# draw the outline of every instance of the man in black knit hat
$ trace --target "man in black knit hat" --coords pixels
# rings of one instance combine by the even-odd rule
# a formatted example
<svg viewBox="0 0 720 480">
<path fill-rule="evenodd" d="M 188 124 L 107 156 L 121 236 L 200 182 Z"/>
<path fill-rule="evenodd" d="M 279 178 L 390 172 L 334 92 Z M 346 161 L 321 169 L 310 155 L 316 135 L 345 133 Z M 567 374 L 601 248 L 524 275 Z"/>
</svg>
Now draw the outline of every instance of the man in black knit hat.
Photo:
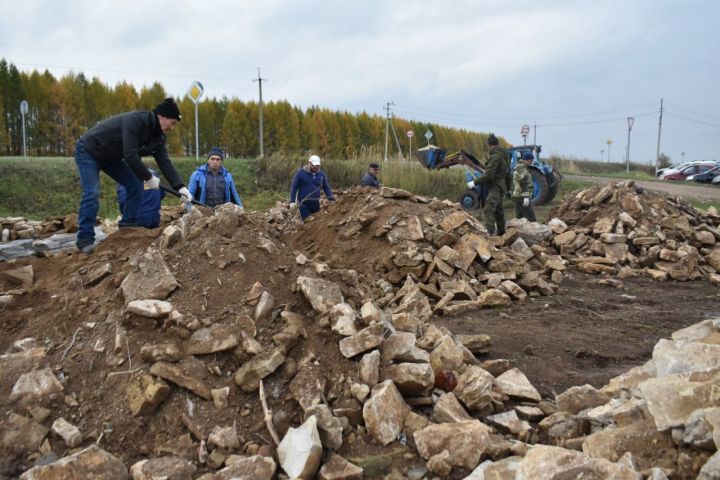
<svg viewBox="0 0 720 480">
<path fill-rule="evenodd" d="M 170 160 L 167 152 L 165 135 L 182 119 L 179 109 L 173 98 L 167 98 L 152 111 L 137 110 L 117 115 L 99 122 L 80 137 L 76 145 L 75 156 L 83 191 L 78 214 L 77 248 L 84 253 L 91 253 L 94 249 L 94 225 L 99 207 L 100 189 L 99 172 L 103 171 L 125 188 L 127 193 L 119 228 L 138 226 L 137 219 L 142 200 L 144 188 L 159 189 L 160 182 L 141 161 L 142 156 L 152 155 L 163 175 L 174 189 L 182 195 L 185 202 L 190 202 L 192 197 Z"/>
</svg>

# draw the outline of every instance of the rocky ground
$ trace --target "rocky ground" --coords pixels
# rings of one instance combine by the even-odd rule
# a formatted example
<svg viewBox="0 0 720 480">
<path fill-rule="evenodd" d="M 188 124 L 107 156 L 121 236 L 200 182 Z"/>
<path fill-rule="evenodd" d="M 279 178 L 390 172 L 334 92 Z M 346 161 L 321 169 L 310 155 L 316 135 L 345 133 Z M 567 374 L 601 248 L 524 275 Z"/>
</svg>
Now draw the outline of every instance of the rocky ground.
<svg viewBox="0 0 720 480">
<path fill-rule="evenodd" d="M 697 211 L 677 200 L 658 197 L 626 183 L 585 190 L 563 202 L 548 225 L 515 222 L 504 237 L 487 237 L 481 224 L 451 204 L 390 189 L 348 191 L 304 225 L 283 206 L 250 215 L 228 204 L 213 212 L 195 209 L 157 230 L 124 230 L 111 234 L 90 257 L 69 252 L 0 263 L 0 414 L 0 474 L 6 478 L 272 478 L 283 475 L 292 478 L 565 478 L 573 472 L 592 478 L 696 478 L 719 478 L 717 407 L 720 323 L 709 319 L 717 316 L 720 251 L 717 213 Z"/>
</svg>

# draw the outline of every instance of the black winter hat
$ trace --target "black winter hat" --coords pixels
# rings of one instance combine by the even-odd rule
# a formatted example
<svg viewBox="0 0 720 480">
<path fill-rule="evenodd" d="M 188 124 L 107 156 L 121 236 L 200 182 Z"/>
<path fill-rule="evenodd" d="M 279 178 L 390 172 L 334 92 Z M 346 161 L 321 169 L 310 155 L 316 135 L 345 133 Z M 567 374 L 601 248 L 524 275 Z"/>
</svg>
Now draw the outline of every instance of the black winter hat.
<svg viewBox="0 0 720 480">
<path fill-rule="evenodd" d="M 497 138 L 494 134 L 495 133 L 490 133 L 488 137 L 487 142 L 489 146 L 498 145 L 499 145 L 499 142 Z"/>
<path fill-rule="evenodd" d="M 176 103 L 173 98 L 167 98 L 154 109 L 155 113 L 164 117 L 178 120 L 181 120 L 182 116 L 178 107 Z"/>
<path fill-rule="evenodd" d="M 226 158 L 225 157 L 223 150 L 217 147 L 212 147 L 209 151 L 207 155 L 207 159 L 214 155 L 218 156 L 222 159 Z"/>
</svg>

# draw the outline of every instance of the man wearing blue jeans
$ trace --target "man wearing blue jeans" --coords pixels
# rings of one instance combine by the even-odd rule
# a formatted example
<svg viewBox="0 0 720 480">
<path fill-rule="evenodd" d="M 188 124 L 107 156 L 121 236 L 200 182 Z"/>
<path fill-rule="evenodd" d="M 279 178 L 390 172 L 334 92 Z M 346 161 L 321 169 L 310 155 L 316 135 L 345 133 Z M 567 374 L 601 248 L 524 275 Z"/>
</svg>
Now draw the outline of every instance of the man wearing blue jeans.
<svg viewBox="0 0 720 480">
<path fill-rule="evenodd" d="M 81 252 L 89 254 L 94 250 L 94 225 L 99 207 L 100 187 L 100 170 L 104 172 L 125 188 L 127 195 L 118 228 L 139 227 L 138 214 L 142 202 L 144 187 L 159 190 L 160 182 L 141 161 L 142 156 L 152 155 L 161 171 L 172 187 L 181 194 L 186 203 L 193 199 L 170 160 L 165 145 L 166 140 L 165 133 L 173 129 L 182 116 L 173 98 L 167 98 L 152 111 L 133 111 L 111 117 L 98 123 L 81 136 L 76 145 L 75 158 L 79 173 L 83 191 L 78 214 L 78 230 L 76 246 Z"/>
</svg>

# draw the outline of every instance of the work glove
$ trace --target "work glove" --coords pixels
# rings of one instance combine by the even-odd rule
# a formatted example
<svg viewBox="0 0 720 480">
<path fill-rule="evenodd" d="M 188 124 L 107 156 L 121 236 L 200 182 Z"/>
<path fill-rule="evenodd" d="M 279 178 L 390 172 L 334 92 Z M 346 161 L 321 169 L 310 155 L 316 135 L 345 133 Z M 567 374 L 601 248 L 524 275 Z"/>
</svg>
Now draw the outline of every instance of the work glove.
<svg viewBox="0 0 720 480">
<path fill-rule="evenodd" d="M 191 203 L 192 199 L 192 196 L 189 191 L 186 187 L 182 187 L 182 188 L 178 190 L 178 192 L 182 197 L 183 202 L 186 203 Z"/>
<path fill-rule="evenodd" d="M 523 197 L 523 207 L 528 207 L 530 205 L 530 201 L 529 197 L 525 197 L 524 199 Z"/>
<path fill-rule="evenodd" d="M 290 209 L 294 209 L 293 210 L 297 208 L 297 203 L 293 202 L 292 201 L 289 205 Z"/>
<path fill-rule="evenodd" d="M 329 197 L 328 200 L 332 202 L 335 202 L 337 200 L 335 196 L 331 196 L 333 197 Z"/>
<path fill-rule="evenodd" d="M 475 182 L 471 180 L 472 181 L 467 182 L 467 188 L 470 189 L 474 188 L 475 184 Z"/>
<path fill-rule="evenodd" d="M 158 190 L 160 186 L 160 180 L 157 176 L 152 175 L 150 179 L 145 181 L 144 183 L 146 188 L 156 190 Z"/>
</svg>

